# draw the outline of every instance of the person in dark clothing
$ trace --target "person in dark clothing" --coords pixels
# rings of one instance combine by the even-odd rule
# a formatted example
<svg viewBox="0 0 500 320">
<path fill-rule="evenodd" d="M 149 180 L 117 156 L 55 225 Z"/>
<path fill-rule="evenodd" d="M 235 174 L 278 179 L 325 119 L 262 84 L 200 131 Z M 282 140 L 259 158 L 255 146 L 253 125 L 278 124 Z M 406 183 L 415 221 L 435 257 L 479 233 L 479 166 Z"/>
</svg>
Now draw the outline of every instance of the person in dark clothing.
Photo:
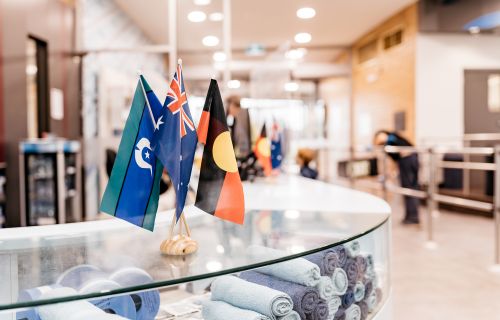
<svg viewBox="0 0 500 320">
<path fill-rule="evenodd" d="M 414 152 L 401 152 L 399 153 L 388 153 L 389 156 L 398 164 L 400 181 L 402 187 L 418 190 L 419 188 L 418 180 L 419 166 L 418 154 Z M 374 137 L 374 145 L 395 146 L 413 146 L 409 141 L 396 133 L 384 130 L 379 130 Z M 405 210 L 405 217 L 402 224 L 419 224 L 419 199 L 414 197 L 404 196 Z"/>
</svg>

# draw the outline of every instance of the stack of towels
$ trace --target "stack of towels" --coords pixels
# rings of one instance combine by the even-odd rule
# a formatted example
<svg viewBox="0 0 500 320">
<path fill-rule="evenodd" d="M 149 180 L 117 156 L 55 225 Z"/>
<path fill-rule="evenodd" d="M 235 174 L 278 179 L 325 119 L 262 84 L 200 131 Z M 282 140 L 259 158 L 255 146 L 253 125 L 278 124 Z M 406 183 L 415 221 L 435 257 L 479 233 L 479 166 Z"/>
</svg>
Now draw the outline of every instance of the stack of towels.
<svg viewBox="0 0 500 320">
<path fill-rule="evenodd" d="M 255 270 L 242 272 L 239 277 L 225 276 L 217 278 L 211 285 L 211 301 L 204 301 L 203 314 L 204 320 L 300 320 L 332 320 L 336 319 L 349 320 L 365 320 L 370 312 L 374 311 L 380 299 L 380 290 L 376 288 L 376 279 L 372 256 L 360 253 L 360 247 L 357 241 L 322 251 L 308 256 L 263 267 Z M 261 258 L 272 259 L 286 256 L 284 252 L 260 246 L 252 246 L 247 250 L 251 255 Z"/>
</svg>

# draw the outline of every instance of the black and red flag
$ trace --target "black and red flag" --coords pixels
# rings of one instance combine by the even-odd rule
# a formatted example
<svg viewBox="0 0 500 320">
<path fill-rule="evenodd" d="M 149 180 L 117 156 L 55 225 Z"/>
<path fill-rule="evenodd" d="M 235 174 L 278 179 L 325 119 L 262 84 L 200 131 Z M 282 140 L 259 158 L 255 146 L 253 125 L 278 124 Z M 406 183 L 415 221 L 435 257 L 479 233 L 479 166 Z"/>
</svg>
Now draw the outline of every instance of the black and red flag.
<svg viewBox="0 0 500 320">
<path fill-rule="evenodd" d="M 266 124 L 265 126 L 265 122 L 262 128 L 261 133 L 255 144 L 254 152 L 259 162 L 263 169 L 266 176 L 270 175 L 272 170 L 271 157 L 271 146 L 268 138 L 267 137 Z"/>
<path fill-rule="evenodd" d="M 219 218 L 240 224 L 244 223 L 244 199 L 243 190 L 229 130 L 227 125 L 225 113 L 221 96 L 218 85 L 216 80 L 212 79 L 210 85 L 198 128 L 198 140 L 205 145 L 202 160 L 198 188 L 195 205 L 202 210 Z"/>
</svg>

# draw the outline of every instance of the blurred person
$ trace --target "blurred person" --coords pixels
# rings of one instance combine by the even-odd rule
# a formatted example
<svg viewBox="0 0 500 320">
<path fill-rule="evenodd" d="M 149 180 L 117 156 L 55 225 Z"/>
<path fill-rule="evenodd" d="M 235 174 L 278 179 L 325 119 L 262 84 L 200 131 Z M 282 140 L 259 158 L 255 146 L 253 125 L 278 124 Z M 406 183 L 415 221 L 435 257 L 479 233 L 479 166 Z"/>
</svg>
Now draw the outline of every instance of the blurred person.
<svg viewBox="0 0 500 320">
<path fill-rule="evenodd" d="M 410 151 L 404 151 L 406 152 L 392 153 L 387 154 L 398 164 L 400 183 L 402 187 L 417 190 L 419 189 L 418 179 L 419 167 L 419 162 L 417 153 Z M 414 146 L 409 141 L 395 132 L 384 130 L 380 130 L 374 134 L 374 145 L 381 146 L 389 146 L 410 147 Z M 404 224 L 419 224 L 419 199 L 414 197 L 404 196 L 405 210 L 405 216 L 402 222 Z"/>
<path fill-rule="evenodd" d="M 250 118 L 248 110 L 241 107 L 241 99 L 239 96 L 233 95 L 227 98 L 227 121 L 231 134 L 234 150 L 235 148 L 235 154 L 237 158 L 245 158 L 250 154 L 251 150 Z"/>
<path fill-rule="evenodd" d="M 312 179 L 317 179 L 318 173 L 319 172 L 315 169 L 310 167 L 310 163 L 316 158 L 316 153 L 313 149 L 301 148 L 303 149 L 299 149 L 297 155 L 296 160 L 300 167 L 300 172 L 301 176 Z"/>
</svg>

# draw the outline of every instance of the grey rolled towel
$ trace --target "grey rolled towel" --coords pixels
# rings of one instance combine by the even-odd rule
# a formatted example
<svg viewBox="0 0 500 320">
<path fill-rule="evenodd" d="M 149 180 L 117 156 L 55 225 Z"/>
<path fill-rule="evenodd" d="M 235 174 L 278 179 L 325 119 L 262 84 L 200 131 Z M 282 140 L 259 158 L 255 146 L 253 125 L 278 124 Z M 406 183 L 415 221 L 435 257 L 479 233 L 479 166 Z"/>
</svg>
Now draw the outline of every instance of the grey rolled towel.
<svg viewBox="0 0 500 320">
<path fill-rule="evenodd" d="M 359 276 L 363 276 L 366 274 L 368 266 L 368 262 L 366 258 L 364 256 L 360 255 L 359 255 L 355 257 L 359 272 Z"/>
<path fill-rule="evenodd" d="M 322 299 L 321 298 L 316 307 L 312 313 L 307 315 L 306 318 L 308 320 L 327 320 L 329 313 L 328 305 L 326 301 Z"/>
<path fill-rule="evenodd" d="M 291 298 L 293 302 L 293 310 L 297 312 L 300 315 L 301 319 L 305 319 L 307 314 L 311 314 L 320 300 L 318 290 L 312 287 L 308 287 L 274 277 L 254 271 L 245 271 L 240 274 L 241 279 L 271 288 L 288 294 Z"/>
<path fill-rule="evenodd" d="M 339 308 L 335 315 L 334 320 L 345 320 L 345 309 L 341 308 Z"/>
<path fill-rule="evenodd" d="M 360 307 L 361 315 L 361 320 L 363 320 L 367 319 L 368 315 L 368 307 L 366 303 L 367 302 L 362 301 L 358 303 L 359 309 Z"/>
<path fill-rule="evenodd" d="M 333 320 L 336 313 L 341 306 L 342 302 L 341 298 L 338 296 L 334 296 L 327 301 L 329 311 L 328 320 Z"/>
<path fill-rule="evenodd" d="M 339 258 L 337 252 L 333 249 L 328 249 L 323 251 L 309 255 L 305 256 L 304 258 L 309 261 L 315 264 L 320 268 L 320 272 L 322 276 L 331 276 L 336 268 L 339 266 Z"/>
<path fill-rule="evenodd" d="M 211 299 L 215 301 L 223 301 L 239 308 L 254 311 L 271 319 L 283 316 L 289 313 L 293 307 L 292 299 L 286 293 L 268 287 L 243 280 L 233 276 L 223 276 L 216 279 L 211 285 L 212 297 Z"/>
<path fill-rule="evenodd" d="M 355 302 L 359 302 L 362 301 L 365 297 L 365 287 L 363 283 L 359 281 L 352 287 Z"/>
<path fill-rule="evenodd" d="M 371 294 L 372 291 L 374 287 L 374 284 L 372 279 L 365 277 L 364 283 L 365 289 L 365 297 L 366 297 Z"/>
<path fill-rule="evenodd" d="M 338 261 L 338 266 L 336 267 L 343 268 L 347 260 L 347 252 L 344 246 L 345 245 L 339 245 L 333 248 L 333 250 L 337 253 Z"/>
<path fill-rule="evenodd" d="M 345 320 L 361 320 L 361 311 L 358 305 L 354 304 L 345 310 Z"/>
<path fill-rule="evenodd" d="M 259 272 L 279 278 L 288 281 L 297 283 L 306 286 L 311 286 L 313 287 L 317 285 L 321 276 L 320 268 L 315 264 L 303 258 L 298 258 L 287 261 L 262 267 L 258 269 Z M 285 252 L 278 250 L 261 246 L 254 245 L 247 248 L 247 252 L 254 259 L 262 259 L 267 260 L 274 259 L 286 256 Z"/>
<path fill-rule="evenodd" d="M 359 278 L 359 267 L 358 267 L 356 259 L 349 258 L 346 263 L 344 269 L 347 275 L 349 285 L 355 285 Z"/>
<path fill-rule="evenodd" d="M 335 295 L 341 296 L 342 295 L 347 291 L 348 285 L 348 280 L 346 272 L 342 269 L 340 268 L 336 268 L 332 276 L 332 282 L 334 287 L 335 293 Z"/>
<path fill-rule="evenodd" d="M 243 320 L 271 320 L 267 317 L 254 311 L 242 309 L 231 305 L 225 302 L 221 301 L 205 301 L 202 305 L 202 315 L 204 320 L 236 320 L 234 319 Z"/>
<path fill-rule="evenodd" d="M 318 284 L 316 287 L 318 290 L 320 297 L 321 298 L 327 301 L 335 295 L 336 291 L 333 282 L 331 278 L 327 276 L 322 276 Z"/>
<path fill-rule="evenodd" d="M 290 313 L 282 317 L 278 318 L 278 320 L 301 320 L 300 316 L 297 312 L 293 311 L 290 312 Z"/>
<path fill-rule="evenodd" d="M 348 257 L 353 258 L 360 254 L 360 250 L 361 250 L 359 241 L 358 240 L 354 240 L 345 244 L 344 244 L 347 254 Z"/>
</svg>

